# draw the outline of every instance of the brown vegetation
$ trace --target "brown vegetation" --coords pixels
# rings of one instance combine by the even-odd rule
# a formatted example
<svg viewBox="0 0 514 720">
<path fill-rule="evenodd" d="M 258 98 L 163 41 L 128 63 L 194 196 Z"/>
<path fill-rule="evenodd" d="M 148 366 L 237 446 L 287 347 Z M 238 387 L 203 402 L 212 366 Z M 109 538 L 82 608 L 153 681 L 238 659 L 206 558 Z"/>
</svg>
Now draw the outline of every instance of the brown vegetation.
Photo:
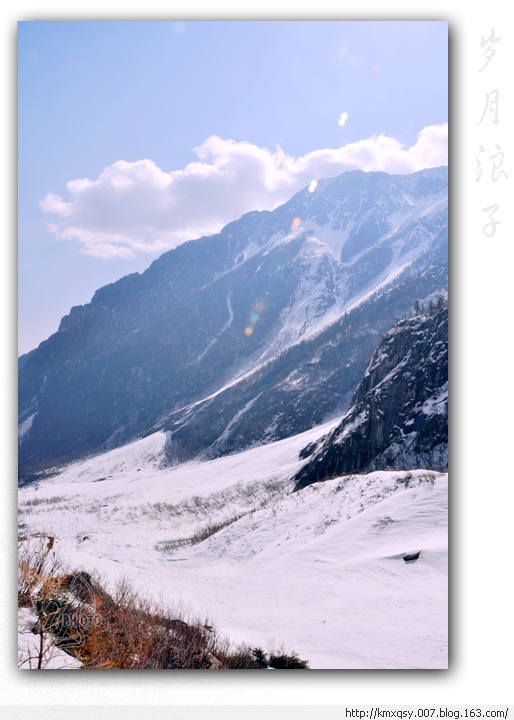
<svg viewBox="0 0 514 720">
<path fill-rule="evenodd" d="M 43 670 L 50 640 L 52 647 L 61 649 L 78 659 L 85 669 L 218 669 L 308 668 L 307 663 L 294 654 L 267 657 L 260 649 L 252 649 L 248 646 L 233 647 L 208 620 L 185 619 L 182 613 L 163 608 L 139 596 L 127 582 L 120 582 L 112 596 L 105 591 L 98 580 L 85 572 L 65 573 L 55 555 L 53 538 L 40 538 L 36 543 L 24 541 L 20 542 L 18 598 L 20 607 L 31 607 L 37 616 L 37 622 L 32 631 L 39 636 L 36 657 L 30 658 L 30 666 Z M 20 658 L 20 664 L 26 663 L 27 658 Z"/>
</svg>

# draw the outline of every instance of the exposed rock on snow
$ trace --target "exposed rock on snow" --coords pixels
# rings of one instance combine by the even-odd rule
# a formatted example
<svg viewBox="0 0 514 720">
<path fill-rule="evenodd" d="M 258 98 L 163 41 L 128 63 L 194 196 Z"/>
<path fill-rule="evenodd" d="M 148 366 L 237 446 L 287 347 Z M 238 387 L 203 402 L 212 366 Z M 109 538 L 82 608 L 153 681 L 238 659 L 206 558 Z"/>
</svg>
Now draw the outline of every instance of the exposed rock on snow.
<svg viewBox="0 0 514 720">
<path fill-rule="evenodd" d="M 296 476 L 296 488 L 299 489 L 314 482 L 343 474 L 382 468 L 430 468 L 444 471 L 448 466 L 448 310 L 446 301 L 441 297 L 432 309 L 398 323 L 381 341 L 356 392 L 351 408 L 340 423 L 310 457 L 309 461 Z"/>
</svg>

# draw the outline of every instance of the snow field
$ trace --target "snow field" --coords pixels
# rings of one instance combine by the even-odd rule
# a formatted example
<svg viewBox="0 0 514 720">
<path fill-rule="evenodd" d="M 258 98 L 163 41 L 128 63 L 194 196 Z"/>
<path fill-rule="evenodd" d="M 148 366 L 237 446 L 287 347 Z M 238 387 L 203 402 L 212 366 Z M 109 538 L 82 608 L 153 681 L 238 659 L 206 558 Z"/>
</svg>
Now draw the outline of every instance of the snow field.
<svg viewBox="0 0 514 720">
<path fill-rule="evenodd" d="M 336 421 L 282 441 L 204 463 L 190 463 L 170 469 L 162 466 L 165 434 L 161 432 L 95 458 L 71 464 L 54 477 L 20 491 L 20 531 L 27 535 L 40 532 L 55 536 L 55 545 L 68 568 L 96 573 L 107 588 L 112 590 L 118 580 L 126 577 L 141 594 L 213 622 L 223 635 L 265 649 L 295 651 L 314 668 L 447 668 L 447 475 L 421 470 L 409 472 L 383 471 L 338 478 L 292 493 L 292 477 L 304 462 L 297 452 L 336 426 Z M 404 554 L 422 551 L 416 562 L 404 562 Z"/>
</svg>

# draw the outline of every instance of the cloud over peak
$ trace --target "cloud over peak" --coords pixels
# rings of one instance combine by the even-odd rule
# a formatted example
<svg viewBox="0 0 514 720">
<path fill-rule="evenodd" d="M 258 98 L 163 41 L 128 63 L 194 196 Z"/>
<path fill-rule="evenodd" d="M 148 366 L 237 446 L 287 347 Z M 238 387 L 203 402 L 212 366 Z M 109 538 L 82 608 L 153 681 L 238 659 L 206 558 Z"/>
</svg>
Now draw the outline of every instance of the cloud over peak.
<svg viewBox="0 0 514 720">
<path fill-rule="evenodd" d="M 413 146 L 406 148 L 394 138 L 383 135 L 375 136 L 334 149 L 317 150 L 296 158 L 288 155 L 279 146 L 273 151 L 248 143 L 212 136 L 194 149 L 197 160 L 178 170 L 164 171 L 149 159 L 128 162 L 120 160 L 105 168 L 95 180 L 79 179 L 69 181 L 66 186 L 68 200 L 50 193 L 40 202 L 41 210 L 54 217 L 48 224 L 48 230 L 59 239 L 77 242 L 84 253 L 104 258 L 115 257 L 131 257 L 140 252 L 161 252 L 200 236 L 218 232 L 224 225 L 251 210 L 271 210 L 287 200 L 296 192 L 317 179 L 333 177 L 349 170 L 382 171 L 401 174 L 447 164 L 447 124 L 424 127 Z"/>
</svg>

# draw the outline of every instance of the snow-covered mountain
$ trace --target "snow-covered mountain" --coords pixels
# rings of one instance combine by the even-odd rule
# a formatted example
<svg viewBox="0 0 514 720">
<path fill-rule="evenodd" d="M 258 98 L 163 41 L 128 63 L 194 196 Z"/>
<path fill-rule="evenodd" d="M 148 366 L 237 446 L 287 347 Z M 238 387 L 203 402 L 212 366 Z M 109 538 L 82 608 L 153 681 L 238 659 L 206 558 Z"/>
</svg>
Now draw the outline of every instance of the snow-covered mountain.
<svg viewBox="0 0 514 720">
<path fill-rule="evenodd" d="M 251 213 L 225 227 L 218 235 L 193 241 L 163 255 L 145 271 L 98 290 L 90 304 L 72 309 L 53 336 L 19 361 L 19 447 L 20 453 L 19 532 L 22 540 L 47 537 L 66 568 L 98 576 L 109 592 L 124 578 L 137 592 L 159 603 L 171 603 L 212 621 L 232 639 L 270 650 L 293 649 L 314 668 L 447 668 L 447 474 L 447 281 L 447 168 L 437 168 L 406 176 L 350 172 L 301 192 L 275 211 Z M 22 632 L 22 655 L 30 644 L 28 632 Z M 22 616 L 23 631 L 31 618 Z"/>
<path fill-rule="evenodd" d="M 201 457 L 216 457 L 301 432 L 345 411 L 380 337 L 416 302 L 447 288 L 447 167 L 400 176 L 356 171 L 319 182 L 314 192 L 305 189 L 275 211 L 250 213 L 228 225 L 217 235 L 189 242 L 161 256 L 144 274 L 133 274 L 97 291 L 90 304 L 72 309 L 55 334 L 19 361 L 20 475 L 27 480 L 39 469 L 120 445 L 156 431 L 166 431 L 166 459 L 174 463 Z"/>
<path fill-rule="evenodd" d="M 389 467 L 398 468 L 428 468 L 445 471 L 448 467 L 448 303 L 441 295 L 436 302 L 413 317 L 401 321 L 382 339 L 353 398 L 352 405 L 338 426 L 317 446 L 312 445 L 301 452 L 303 457 L 312 456 L 295 478 L 297 489 L 318 481 L 352 472 L 367 471 Z"/>
</svg>

